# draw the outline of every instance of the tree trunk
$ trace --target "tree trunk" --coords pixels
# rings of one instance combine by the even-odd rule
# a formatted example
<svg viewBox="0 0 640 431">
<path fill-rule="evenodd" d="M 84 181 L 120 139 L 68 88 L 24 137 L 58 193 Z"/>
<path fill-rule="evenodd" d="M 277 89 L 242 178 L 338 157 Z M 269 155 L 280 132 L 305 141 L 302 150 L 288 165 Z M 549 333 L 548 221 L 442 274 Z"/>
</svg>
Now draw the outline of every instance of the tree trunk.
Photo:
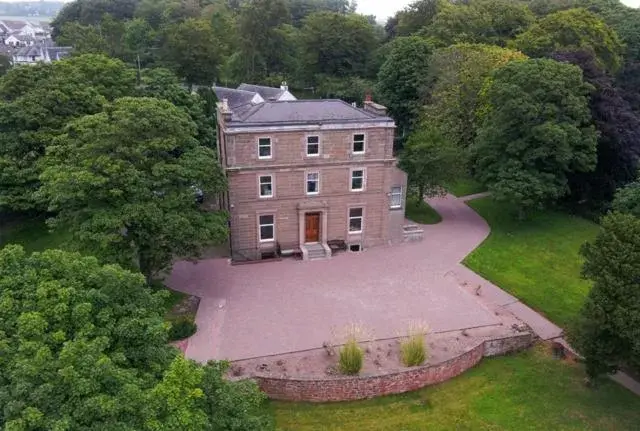
<svg viewBox="0 0 640 431">
<path fill-rule="evenodd" d="M 418 200 L 419 205 L 420 203 L 421 205 L 424 200 L 425 192 L 425 186 L 421 184 L 421 185 L 418 186 L 419 191 Z"/>
</svg>

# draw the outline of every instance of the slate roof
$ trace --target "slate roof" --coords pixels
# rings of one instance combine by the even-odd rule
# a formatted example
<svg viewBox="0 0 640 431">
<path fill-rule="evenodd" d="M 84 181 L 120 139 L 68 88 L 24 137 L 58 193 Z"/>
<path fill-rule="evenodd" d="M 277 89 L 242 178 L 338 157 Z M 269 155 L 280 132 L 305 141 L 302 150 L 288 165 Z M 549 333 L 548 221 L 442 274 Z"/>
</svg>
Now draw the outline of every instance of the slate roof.
<svg viewBox="0 0 640 431">
<path fill-rule="evenodd" d="M 340 100 L 330 99 L 326 100 L 310 100 L 282 101 L 276 102 L 270 101 L 240 109 L 232 109 L 233 113 L 230 125 L 245 126 L 278 125 L 321 124 L 330 124 L 355 122 L 359 123 L 366 122 L 393 122 L 392 118 L 378 116 L 373 113 L 360 109 Z"/>
<path fill-rule="evenodd" d="M 31 57 L 33 56 L 40 57 L 42 54 L 41 47 L 37 46 L 28 46 L 20 48 L 17 52 L 16 50 L 15 54 L 17 56 Z"/>
<path fill-rule="evenodd" d="M 219 101 L 227 98 L 229 106 L 232 110 L 237 108 L 241 106 L 250 104 L 252 99 L 256 96 L 256 93 L 247 91 L 215 86 L 213 89 Z"/>
<path fill-rule="evenodd" d="M 29 23 L 25 21 L 15 20 L 1 20 L 5 27 L 6 27 L 11 31 L 21 30 L 23 28 L 28 25 L 29 25 Z"/>
<path fill-rule="evenodd" d="M 55 61 L 61 59 L 70 55 L 72 48 L 70 47 L 46 47 L 45 49 L 47 50 L 48 56 L 51 61 Z"/>
<path fill-rule="evenodd" d="M 286 91 L 279 88 L 270 87 L 255 85 L 247 84 L 243 83 L 238 88 L 238 90 L 251 92 L 260 94 L 265 100 L 276 100 Z"/>
</svg>

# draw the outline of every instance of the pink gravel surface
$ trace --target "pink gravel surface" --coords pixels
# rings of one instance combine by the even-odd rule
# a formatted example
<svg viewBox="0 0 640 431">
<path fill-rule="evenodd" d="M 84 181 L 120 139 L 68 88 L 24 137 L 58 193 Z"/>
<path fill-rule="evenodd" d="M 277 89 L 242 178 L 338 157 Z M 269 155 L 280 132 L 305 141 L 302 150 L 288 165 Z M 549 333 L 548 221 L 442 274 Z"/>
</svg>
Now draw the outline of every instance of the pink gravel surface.
<svg viewBox="0 0 640 431">
<path fill-rule="evenodd" d="M 196 360 L 221 359 L 236 360 L 318 348 L 331 337 L 333 332 L 355 322 L 365 329 L 371 339 L 392 338 L 404 334 L 413 321 L 426 322 L 434 333 L 499 324 L 499 320 L 474 296 L 465 291 L 446 274 L 489 235 L 489 229 L 484 220 L 460 200 L 448 196 L 429 200 L 430 204 L 443 216 L 443 223 L 424 227 L 424 238 L 422 242 L 369 249 L 361 253 L 341 254 L 327 260 L 304 262 L 292 260 L 251 265 L 231 266 L 227 259 L 204 260 L 198 263 L 178 262 L 167 282 L 173 289 L 202 297 L 196 320 L 199 330 L 189 341 L 186 355 Z"/>
</svg>

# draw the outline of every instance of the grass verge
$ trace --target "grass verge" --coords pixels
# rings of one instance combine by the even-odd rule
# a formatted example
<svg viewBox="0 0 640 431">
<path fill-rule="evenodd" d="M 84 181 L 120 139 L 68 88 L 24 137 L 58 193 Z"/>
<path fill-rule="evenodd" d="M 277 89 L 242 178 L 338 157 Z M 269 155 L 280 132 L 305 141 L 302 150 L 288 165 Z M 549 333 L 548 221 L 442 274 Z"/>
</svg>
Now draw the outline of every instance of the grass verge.
<svg viewBox="0 0 640 431">
<path fill-rule="evenodd" d="M 478 430 L 613 430 L 635 429 L 640 420 L 640 398 L 618 385 L 607 380 L 595 390 L 586 388 L 583 383 L 584 373 L 581 365 L 554 360 L 548 353 L 546 346 L 539 346 L 531 350 L 515 355 L 484 360 L 481 364 L 458 377 L 442 384 L 407 394 L 357 402 L 322 404 L 271 402 L 279 431 L 346 431 L 357 430 L 361 431 Z"/>
<path fill-rule="evenodd" d="M 582 244 L 594 238 L 598 231 L 598 225 L 590 221 L 564 213 L 550 210 L 534 215 L 529 220 L 519 221 L 512 216 L 512 209 L 510 205 L 496 202 L 489 197 L 468 202 L 470 206 L 482 216 L 491 226 L 491 236 L 464 260 L 465 265 L 542 313 L 555 323 L 568 329 L 577 315 L 590 289 L 590 283 L 580 277 L 583 260 L 579 253 Z"/>
<path fill-rule="evenodd" d="M 22 245 L 27 252 L 43 251 L 50 248 L 63 248 L 65 242 L 69 240 L 70 236 L 70 232 L 58 231 L 49 231 L 44 217 L 25 219 L 18 222 L 12 222 L 4 225 L 0 225 L 0 247 L 9 244 L 17 244 Z"/>
<path fill-rule="evenodd" d="M 487 191 L 485 187 L 482 184 L 470 177 L 463 177 L 451 183 L 446 186 L 447 191 L 457 197 L 467 196 Z"/>
<path fill-rule="evenodd" d="M 419 224 L 436 224 L 442 221 L 442 217 L 430 206 L 424 201 L 420 201 L 414 198 L 407 198 L 405 216 L 412 221 Z"/>
</svg>

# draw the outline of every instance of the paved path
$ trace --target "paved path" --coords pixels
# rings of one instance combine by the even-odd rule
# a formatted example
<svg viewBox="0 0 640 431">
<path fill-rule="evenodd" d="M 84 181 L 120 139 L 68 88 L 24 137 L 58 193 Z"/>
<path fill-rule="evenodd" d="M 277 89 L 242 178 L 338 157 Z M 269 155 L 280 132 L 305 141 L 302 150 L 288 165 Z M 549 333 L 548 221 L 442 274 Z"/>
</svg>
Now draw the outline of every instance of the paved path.
<svg viewBox="0 0 640 431">
<path fill-rule="evenodd" d="M 459 264 L 465 256 L 478 246 L 489 234 L 489 228 L 485 221 L 464 203 L 465 199 L 447 196 L 428 200 L 430 205 L 442 215 L 443 221 L 436 225 L 424 226 L 424 238 L 422 242 L 370 249 L 360 253 L 343 253 L 329 260 L 306 262 L 287 260 L 280 262 L 238 266 L 231 266 L 226 259 L 205 260 L 196 264 L 181 262 L 175 265 L 168 284 L 173 288 L 203 298 L 197 317 L 198 333 L 190 340 L 186 355 L 196 360 L 221 359 L 242 359 L 317 348 L 332 337 L 332 333 L 353 322 L 359 322 L 372 339 L 394 338 L 403 334 L 412 321 L 425 321 L 435 333 L 475 327 L 498 325 L 499 320 L 483 301 L 492 299 L 499 302 L 527 323 L 543 338 L 558 336 L 560 329 L 495 286 Z M 480 297 L 464 289 L 480 282 L 483 286 Z"/>
</svg>

